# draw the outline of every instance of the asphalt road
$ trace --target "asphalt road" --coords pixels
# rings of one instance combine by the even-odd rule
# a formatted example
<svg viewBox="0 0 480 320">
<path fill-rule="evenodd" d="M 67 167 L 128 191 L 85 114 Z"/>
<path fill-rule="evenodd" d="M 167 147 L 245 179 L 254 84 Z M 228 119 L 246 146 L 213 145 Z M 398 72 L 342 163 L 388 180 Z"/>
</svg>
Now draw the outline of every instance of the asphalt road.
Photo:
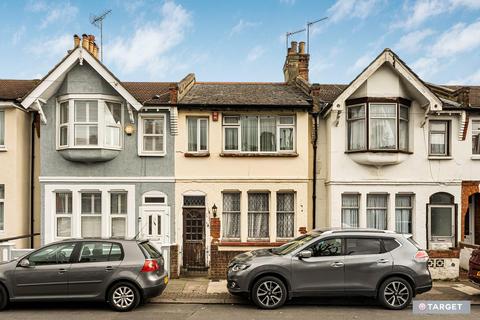
<svg viewBox="0 0 480 320">
<path fill-rule="evenodd" d="M 89 320 L 138 319 L 159 320 L 255 320 L 278 320 L 283 319 L 288 320 L 333 319 L 337 320 L 356 319 L 378 320 L 385 319 L 391 320 L 414 319 L 463 319 L 480 319 L 480 306 L 472 306 L 472 312 L 468 315 L 431 315 L 423 316 L 413 315 L 411 310 L 395 311 L 388 311 L 374 305 L 363 306 L 351 305 L 347 302 L 333 306 L 319 305 L 307 305 L 291 304 L 277 310 L 267 311 L 258 309 L 250 305 L 216 305 L 210 304 L 206 305 L 194 304 L 148 304 L 140 307 L 133 312 L 125 313 L 118 313 L 111 311 L 104 304 L 78 303 L 18 304 L 0 313 L 0 319 L 5 320 L 44 320 L 78 320 L 82 319 Z"/>
</svg>

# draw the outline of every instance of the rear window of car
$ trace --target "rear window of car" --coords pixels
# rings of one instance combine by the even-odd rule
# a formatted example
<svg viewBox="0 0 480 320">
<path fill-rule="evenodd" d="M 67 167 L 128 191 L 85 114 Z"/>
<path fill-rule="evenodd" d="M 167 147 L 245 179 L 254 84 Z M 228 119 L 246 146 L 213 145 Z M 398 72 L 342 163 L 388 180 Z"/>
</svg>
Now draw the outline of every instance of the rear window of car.
<svg viewBox="0 0 480 320">
<path fill-rule="evenodd" d="M 346 247 L 346 251 L 347 255 L 361 255 L 376 254 L 380 254 L 382 251 L 380 239 L 370 238 L 347 238 Z"/>
<path fill-rule="evenodd" d="M 147 259 L 157 259 L 163 256 L 161 254 L 151 243 L 147 242 L 143 242 L 139 244 L 139 245 L 142 250 L 144 254 Z"/>
<path fill-rule="evenodd" d="M 400 245 L 395 239 L 389 238 L 385 238 L 387 239 L 383 239 L 383 243 L 384 245 L 385 251 L 389 252 L 399 247 Z"/>
</svg>

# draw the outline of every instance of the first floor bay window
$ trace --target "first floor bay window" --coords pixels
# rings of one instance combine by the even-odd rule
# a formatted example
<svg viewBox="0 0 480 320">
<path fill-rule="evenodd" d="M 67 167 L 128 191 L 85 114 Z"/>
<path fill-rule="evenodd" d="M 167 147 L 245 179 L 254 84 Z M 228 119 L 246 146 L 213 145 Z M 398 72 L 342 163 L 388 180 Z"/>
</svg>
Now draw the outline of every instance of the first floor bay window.
<svg viewBox="0 0 480 320">
<path fill-rule="evenodd" d="M 101 237 L 101 215 L 102 211 L 101 200 L 101 192 L 82 192 L 81 195 L 81 233 L 82 237 Z"/>
<path fill-rule="evenodd" d="M 74 148 L 96 148 L 119 149 L 122 145 L 122 137 L 123 107 L 121 103 L 117 101 L 101 99 L 93 99 L 93 95 L 87 95 L 86 99 L 80 98 L 70 98 L 68 95 L 59 99 L 57 110 L 57 145 L 58 149 Z"/>
<path fill-rule="evenodd" d="M 254 115 L 229 115 L 223 117 L 224 151 L 229 152 L 233 151 L 251 153 L 265 153 L 288 152 L 294 152 L 295 148 L 295 116 L 276 116 L 264 115 L 260 116 Z"/>
<path fill-rule="evenodd" d="M 398 103 L 369 102 L 349 105 L 347 100 L 347 151 L 408 151 L 409 147 L 409 107 L 405 105 Z M 357 99 L 361 101 L 366 99 Z"/>
<path fill-rule="evenodd" d="M 253 239 L 264 239 L 269 238 L 269 193 L 263 192 L 261 193 L 248 193 L 248 238 Z"/>
<path fill-rule="evenodd" d="M 367 228 L 371 228 L 383 230 L 387 230 L 387 221 L 388 199 L 388 194 L 367 194 Z"/>
<path fill-rule="evenodd" d="M 56 225 L 56 236 L 60 238 L 67 238 L 72 236 L 72 192 L 56 192 L 55 195 L 55 203 Z"/>
</svg>

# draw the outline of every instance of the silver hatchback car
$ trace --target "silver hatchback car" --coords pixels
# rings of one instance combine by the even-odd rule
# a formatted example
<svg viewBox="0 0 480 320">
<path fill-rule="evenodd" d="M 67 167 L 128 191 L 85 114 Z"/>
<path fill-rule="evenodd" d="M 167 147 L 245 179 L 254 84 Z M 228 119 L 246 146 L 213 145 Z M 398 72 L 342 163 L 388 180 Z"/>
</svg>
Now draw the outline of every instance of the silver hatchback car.
<svg viewBox="0 0 480 320">
<path fill-rule="evenodd" d="M 432 288 L 431 276 L 427 266 L 428 254 L 419 247 L 411 237 L 387 231 L 361 229 L 340 230 L 316 230 L 301 236 L 277 248 L 252 251 L 238 255 L 230 262 L 228 272 L 228 290 L 235 295 L 247 295 L 259 308 L 274 309 L 283 305 L 288 298 L 305 296 L 365 296 L 376 297 L 383 306 L 390 309 L 402 309 L 407 307 L 416 294 L 428 291 Z"/>
<path fill-rule="evenodd" d="M 15 261 L 0 264 L 0 310 L 6 307 L 9 302 L 26 301 L 67 300 L 67 301 L 90 300 L 106 301 L 115 311 L 130 311 L 147 299 L 161 294 L 169 282 L 162 255 L 147 241 L 107 239 L 83 239 L 81 240 L 67 240 L 47 245 Z"/>
</svg>

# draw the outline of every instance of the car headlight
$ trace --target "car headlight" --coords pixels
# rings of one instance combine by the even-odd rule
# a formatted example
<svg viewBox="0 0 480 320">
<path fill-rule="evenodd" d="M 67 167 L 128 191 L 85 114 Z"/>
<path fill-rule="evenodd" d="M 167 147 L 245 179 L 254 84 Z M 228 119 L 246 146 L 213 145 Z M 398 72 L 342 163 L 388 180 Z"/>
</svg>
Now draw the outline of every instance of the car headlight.
<svg viewBox="0 0 480 320">
<path fill-rule="evenodd" d="M 238 264 L 234 264 L 231 269 L 234 272 L 236 272 L 247 269 L 250 266 L 247 264 L 236 263 Z"/>
</svg>

